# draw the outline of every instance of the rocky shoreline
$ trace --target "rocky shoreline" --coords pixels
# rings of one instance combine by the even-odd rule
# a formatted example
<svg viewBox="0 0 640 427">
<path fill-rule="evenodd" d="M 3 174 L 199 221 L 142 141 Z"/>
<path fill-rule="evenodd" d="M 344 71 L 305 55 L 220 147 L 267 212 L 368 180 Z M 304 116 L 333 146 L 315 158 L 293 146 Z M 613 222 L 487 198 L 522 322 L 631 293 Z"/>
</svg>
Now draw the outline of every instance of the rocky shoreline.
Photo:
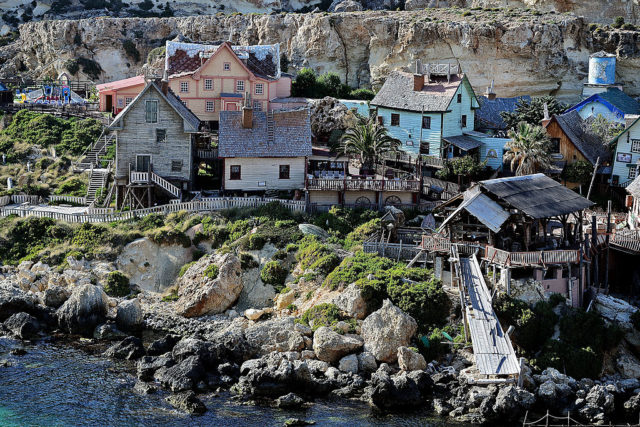
<svg viewBox="0 0 640 427">
<path fill-rule="evenodd" d="M 237 399 L 248 402 L 265 402 L 283 408 L 304 408 L 318 398 L 358 399 L 382 411 L 401 411 L 429 407 L 439 416 L 462 422 L 485 424 L 506 424 L 522 418 L 526 411 L 565 414 L 569 410 L 573 417 L 588 423 L 601 424 L 618 421 L 637 422 L 640 410 L 640 380 L 607 378 L 596 381 L 586 379 L 576 380 L 550 368 L 537 375 L 525 375 L 523 389 L 512 384 L 481 386 L 472 384 L 463 370 L 472 364 L 472 354 L 467 350 L 460 350 L 440 362 L 427 363 L 421 355 L 409 348 L 409 341 L 415 332 L 415 321 L 387 300 L 380 309 L 357 321 L 355 328 L 345 323 L 337 328 L 319 327 L 314 331 L 291 316 L 275 317 L 263 312 L 252 321 L 232 309 L 220 314 L 189 318 L 176 315 L 173 307 L 161 302 L 158 294 L 144 292 L 131 299 L 108 297 L 100 286 L 85 280 L 89 267 L 85 262 L 71 263 L 69 271 L 57 274 L 44 264 L 23 263 L 16 269 L 5 267 L 4 278 L 0 283 L 0 317 L 3 333 L 25 340 L 36 340 L 52 335 L 90 346 L 94 350 L 107 347 L 104 356 L 134 362 L 138 381 L 134 388 L 137 393 L 152 393 L 160 387 L 173 392 L 167 401 L 180 410 L 197 414 L 207 409 L 197 396 L 202 393 L 218 393 L 229 390 Z M 74 281 L 73 291 L 52 283 L 52 277 L 58 282 Z"/>
</svg>

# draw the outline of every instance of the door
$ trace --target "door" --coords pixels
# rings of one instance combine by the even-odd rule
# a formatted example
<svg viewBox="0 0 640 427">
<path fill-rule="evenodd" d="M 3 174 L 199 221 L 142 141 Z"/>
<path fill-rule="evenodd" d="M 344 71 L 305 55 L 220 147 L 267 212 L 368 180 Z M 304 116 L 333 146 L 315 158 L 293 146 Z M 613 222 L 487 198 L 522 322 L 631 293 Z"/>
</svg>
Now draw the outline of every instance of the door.
<svg viewBox="0 0 640 427">
<path fill-rule="evenodd" d="M 151 160 L 151 156 L 147 155 L 138 155 L 136 160 L 136 171 L 139 172 L 149 172 Z"/>
<path fill-rule="evenodd" d="M 227 106 L 227 111 L 236 111 L 237 109 L 237 104 L 233 103 L 229 103 L 225 106 Z"/>
<path fill-rule="evenodd" d="M 113 99 L 112 95 L 106 95 L 105 98 L 105 111 L 108 112 L 113 112 Z"/>
</svg>

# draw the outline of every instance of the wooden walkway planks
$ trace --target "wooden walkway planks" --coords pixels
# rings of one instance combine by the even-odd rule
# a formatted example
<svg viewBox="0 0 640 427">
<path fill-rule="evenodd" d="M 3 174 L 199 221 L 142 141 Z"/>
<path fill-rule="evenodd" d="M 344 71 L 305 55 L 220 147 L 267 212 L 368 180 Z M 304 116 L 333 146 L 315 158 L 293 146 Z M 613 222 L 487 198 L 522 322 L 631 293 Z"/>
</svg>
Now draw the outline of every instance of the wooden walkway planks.
<svg viewBox="0 0 640 427">
<path fill-rule="evenodd" d="M 476 258 L 473 256 L 469 258 L 460 258 L 460 273 L 466 295 L 465 299 L 467 307 L 466 313 L 477 367 L 482 375 L 517 375 L 519 371 L 519 364 L 508 335 L 504 333 L 492 307 L 490 294 L 483 277 L 481 270 Z"/>
</svg>

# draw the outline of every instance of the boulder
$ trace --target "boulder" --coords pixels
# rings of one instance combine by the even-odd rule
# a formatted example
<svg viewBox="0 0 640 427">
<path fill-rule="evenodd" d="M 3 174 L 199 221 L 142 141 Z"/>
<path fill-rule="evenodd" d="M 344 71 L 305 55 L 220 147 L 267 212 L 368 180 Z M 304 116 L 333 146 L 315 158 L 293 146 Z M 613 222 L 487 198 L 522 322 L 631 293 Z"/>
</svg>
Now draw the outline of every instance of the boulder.
<svg viewBox="0 0 640 427">
<path fill-rule="evenodd" d="M 403 346 L 398 348 L 397 355 L 398 363 L 401 369 L 405 371 L 425 370 L 427 366 L 426 361 L 422 355 L 406 347 Z"/>
<path fill-rule="evenodd" d="M 595 294 L 593 301 L 593 307 L 599 314 L 610 322 L 614 322 L 625 329 L 632 329 L 633 325 L 631 317 L 638 309 L 638 308 L 621 299 L 609 295 L 601 294 Z"/>
<path fill-rule="evenodd" d="M 174 392 L 186 391 L 192 389 L 197 385 L 198 381 L 202 379 L 205 373 L 204 366 L 197 356 L 190 356 L 179 363 L 167 368 L 160 368 L 155 372 L 154 377 L 162 386 L 167 388 Z"/>
<path fill-rule="evenodd" d="M 615 362 L 617 371 L 623 376 L 631 379 L 640 378 L 640 361 L 629 351 L 622 346 L 621 347 Z"/>
<path fill-rule="evenodd" d="M 43 302 L 46 306 L 54 308 L 58 308 L 63 305 L 65 301 L 69 298 L 70 292 L 65 287 L 59 286 L 49 286 L 44 292 L 43 298 Z"/>
<path fill-rule="evenodd" d="M 342 293 L 334 298 L 333 303 L 350 316 L 357 319 L 365 319 L 367 312 L 367 305 L 362 295 L 361 289 L 354 283 L 348 286 Z"/>
<path fill-rule="evenodd" d="M 319 137 L 325 136 L 327 137 L 335 130 L 344 130 L 356 124 L 358 119 L 355 113 L 350 111 L 348 107 L 340 102 L 336 99 L 331 97 L 327 97 L 320 99 L 315 99 L 310 101 L 310 117 L 312 133 Z M 306 231 L 300 228 L 303 233 Z"/>
<path fill-rule="evenodd" d="M 171 351 L 181 338 L 179 335 L 167 334 L 163 338 L 156 340 L 151 343 L 147 349 L 147 354 L 151 356 L 156 356 L 164 354 Z"/>
<path fill-rule="evenodd" d="M 161 368 L 168 368 L 176 364 L 170 354 L 166 354 L 161 356 L 144 356 L 138 361 L 136 366 L 137 370 L 137 377 L 142 381 L 152 381 L 156 371 Z"/>
<path fill-rule="evenodd" d="M 640 394 L 636 394 L 623 403 L 624 410 L 628 420 L 634 421 L 638 420 L 640 413 Z"/>
<path fill-rule="evenodd" d="M 131 283 L 136 284 L 140 289 L 155 292 L 163 292 L 173 284 L 182 266 L 193 260 L 192 248 L 179 245 L 160 245 L 145 237 L 134 241 L 126 245 L 116 261 L 117 268 L 130 278 Z"/>
<path fill-rule="evenodd" d="M 37 300 L 34 295 L 23 292 L 10 281 L 2 281 L 0 284 L 0 321 L 4 321 L 12 315 L 16 313 L 23 312 L 33 313 L 36 310 Z"/>
<path fill-rule="evenodd" d="M 305 401 L 295 393 L 288 393 L 287 395 L 281 396 L 276 399 L 276 407 L 283 409 L 299 409 L 304 405 Z"/>
<path fill-rule="evenodd" d="M 358 373 L 359 366 L 358 362 L 358 358 L 355 354 L 351 354 L 340 359 L 338 366 L 339 370 L 346 373 L 351 373 L 355 374 Z"/>
<path fill-rule="evenodd" d="M 287 318 L 272 319 L 253 324 L 243 332 L 248 344 L 252 347 L 257 354 L 264 355 L 274 351 L 299 351 L 305 348 L 304 336 L 296 329 L 296 325 L 293 317 L 285 317 Z"/>
<path fill-rule="evenodd" d="M 60 328 L 70 333 L 79 334 L 90 336 L 98 324 L 103 323 L 108 310 L 108 297 L 100 287 L 90 284 L 86 284 L 75 289 L 67 301 L 57 310 L 56 314 Z"/>
<path fill-rule="evenodd" d="M 312 235 L 317 237 L 325 241 L 329 236 L 328 232 L 318 226 L 311 224 L 306 223 L 304 224 L 299 224 L 298 227 L 301 232 L 306 235 Z"/>
<path fill-rule="evenodd" d="M 140 381 L 138 381 L 134 386 L 133 390 L 137 393 L 142 395 L 146 395 L 155 393 L 157 391 L 157 387 L 155 385 L 148 383 Z"/>
<path fill-rule="evenodd" d="M 116 323 L 119 328 L 124 331 L 137 331 L 141 329 L 143 325 L 143 312 L 140 303 L 137 298 L 129 300 L 124 300 L 117 306 Z"/>
<path fill-rule="evenodd" d="M 254 321 L 258 320 L 264 313 L 265 315 L 265 310 L 253 309 L 248 309 L 244 311 L 244 316 L 248 319 Z"/>
<path fill-rule="evenodd" d="M 346 1 L 341 1 L 333 7 L 333 12 L 347 12 L 362 11 L 363 9 L 362 5 L 359 3 L 353 0 L 344 0 Z"/>
<path fill-rule="evenodd" d="M 11 315 L 8 319 L 4 321 L 4 327 L 8 329 L 12 334 L 21 339 L 29 339 L 37 337 L 40 327 L 38 320 L 29 314 L 24 312 L 21 312 Z"/>
<path fill-rule="evenodd" d="M 500 389 L 493 405 L 493 411 L 499 418 L 511 420 L 520 417 L 524 411 L 529 410 L 534 404 L 536 400 L 535 395 L 525 390 L 512 385 Z"/>
<path fill-rule="evenodd" d="M 276 308 L 277 310 L 281 310 L 285 309 L 291 304 L 295 301 L 295 291 L 292 290 L 284 294 L 279 294 L 276 299 Z"/>
<path fill-rule="evenodd" d="M 363 343 L 360 337 L 339 334 L 327 327 L 320 327 L 315 332 L 313 338 L 313 349 L 318 359 L 329 363 L 333 363 L 337 361 L 342 357 L 348 354 L 356 351 L 362 347 Z"/>
<path fill-rule="evenodd" d="M 241 266 L 238 258 L 232 254 L 205 256 L 191 266 L 177 282 L 179 288 L 178 292 L 179 298 L 176 309 L 179 314 L 185 317 L 195 317 L 207 314 L 221 313 L 228 309 L 238 298 L 243 287 Z M 210 272 L 213 265 L 217 266 L 218 270 L 217 276 L 212 276 Z"/>
<path fill-rule="evenodd" d="M 145 355 L 145 351 L 142 342 L 139 338 L 130 336 L 108 348 L 105 352 L 103 356 L 116 359 L 135 360 Z"/>
<path fill-rule="evenodd" d="M 93 333 L 93 338 L 100 340 L 120 340 L 127 337 L 125 333 L 117 329 L 116 325 L 112 322 L 107 322 L 96 327 Z"/>
<path fill-rule="evenodd" d="M 167 397 L 166 400 L 167 402 L 177 409 L 192 414 L 202 414 L 207 411 L 206 407 L 202 401 L 197 398 L 196 394 L 192 391 L 188 391 L 188 392 L 173 394 Z"/>
<path fill-rule="evenodd" d="M 359 354 L 358 353 L 359 370 L 365 372 L 375 372 L 377 369 L 377 365 L 375 357 L 370 353 L 365 351 Z"/>
<path fill-rule="evenodd" d="M 397 361 L 397 351 L 400 346 L 408 346 L 417 329 L 417 323 L 413 318 L 395 306 L 388 299 L 383 302 L 382 307 L 367 317 L 364 321 L 361 328 L 365 351 L 372 353 L 377 360 L 382 362 L 393 363 Z"/>
</svg>

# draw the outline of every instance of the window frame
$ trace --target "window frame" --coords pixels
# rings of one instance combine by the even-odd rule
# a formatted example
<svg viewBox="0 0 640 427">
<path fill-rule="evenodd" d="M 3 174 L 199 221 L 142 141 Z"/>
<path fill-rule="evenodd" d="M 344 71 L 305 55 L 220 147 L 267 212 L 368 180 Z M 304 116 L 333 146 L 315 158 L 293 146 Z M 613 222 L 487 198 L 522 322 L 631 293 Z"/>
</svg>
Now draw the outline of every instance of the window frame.
<svg viewBox="0 0 640 427">
<path fill-rule="evenodd" d="M 432 119 L 430 116 L 423 116 L 422 119 L 422 129 L 431 129 L 431 125 Z M 425 126 L 425 118 L 426 120 L 427 126 Z"/>
<path fill-rule="evenodd" d="M 264 84 L 262 83 L 256 83 L 254 89 L 255 94 L 258 95 L 263 95 L 264 91 Z M 260 90 L 257 89 L 260 88 Z"/>
<path fill-rule="evenodd" d="M 230 165 L 229 170 L 230 174 L 229 176 L 229 180 L 241 180 L 241 165 Z M 234 168 L 237 168 L 237 171 L 234 171 Z"/>
<path fill-rule="evenodd" d="M 256 111 L 262 111 L 262 102 L 258 100 L 254 100 L 253 105 L 253 109 Z"/>
<path fill-rule="evenodd" d="M 223 71 L 230 71 L 230 64 L 231 66 L 230 62 L 224 62 L 223 65 Z"/>
<path fill-rule="evenodd" d="M 135 98 L 131 97 L 125 97 L 125 107 L 129 105 L 133 100 Z"/>
<path fill-rule="evenodd" d="M 181 160 L 171 160 L 171 172 L 182 172 L 183 165 L 183 161 Z"/>
<path fill-rule="evenodd" d="M 635 179 L 637 176 L 637 172 L 638 166 L 633 166 L 635 167 L 630 167 L 628 173 L 628 179 Z"/>
<path fill-rule="evenodd" d="M 289 180 L 290 178 L 290 164 L 282 165 L 283 164 L 279 165 L 279 179 L 284 180 Z"/>
<path fill-rule="evenodd" d="M 560 147 L 561 139 L 559 138 L 550 138 L 551 144 L 551 153 L 554 154 L 560 153 Z M 557 146 L 557 150 L 556 148 Z"/>
<path fill-rule="evenodd" d="M 631 153 L 636 153 L 636 154 L 640 153 L 640 139 L 631 139 Z M 633 148 L 636 147 L 636 149 Z"/>
<path fill-rule="evenodd" d="M 155 128 L 156 138 L 156 143 L 166 143 L 167 141 L 167 133 L 166 129 L 158 128 L 156 130 Z M 163 133 L 164 133 L 164 135 L 162 139 L 160 139 L 160 134 Z"/>
<path fill-rule="evenodd" d="M 206 78 L 208 79 L 204 79 L 204 90 L 210 91 L 214 90 L 214 84 L 213 79 L 212 79 Z M 211 87 L 207 87 L 209 82 L 210 86 Z"/>
<path fill-rule="evenodd" d="M 391 113 L 390 124 L 390 126 L 400 126 L 400 114 L 398 113 Z"/>
<path fill-rule="evenodd" d="M 245 91 L 245 81 L 243 80 L 237 80 L 236 83 L 236 93 Z"/>
<path fill-rule="evenodd" d="M 207 100 L 206 102 L 205 100 L 205 112 L 215 112 L 215 101 L 211 100 Z M 209 105 L 211 105 L 211 108 L 209 108 Z"/>
<path fill-rule="evenodd" d="M 457 103 L 460 104 L 462 103 L 462 95 L 463 94 L 459 93 L 457 95 Z"/>
<path fill-rule="evenodd" d="M 145 103 L 145 122 L 148 123 L 158 123 L 158 100 L 152 99 L 150 100 L 146 100 Z M 151 109 L 148 107 L 151 105 L 155 105 L 155 108 Z"/>
<path fill-rule="evenodd" d="M 189 93 L 189 82 L 187 81 L 180 81 L 180 93 Z"/>
<path fill-rule="evenodd" d="M 461 115 L 461 128 L 463 128 L 467 127 L 467 115 Z"/>
</svg>

